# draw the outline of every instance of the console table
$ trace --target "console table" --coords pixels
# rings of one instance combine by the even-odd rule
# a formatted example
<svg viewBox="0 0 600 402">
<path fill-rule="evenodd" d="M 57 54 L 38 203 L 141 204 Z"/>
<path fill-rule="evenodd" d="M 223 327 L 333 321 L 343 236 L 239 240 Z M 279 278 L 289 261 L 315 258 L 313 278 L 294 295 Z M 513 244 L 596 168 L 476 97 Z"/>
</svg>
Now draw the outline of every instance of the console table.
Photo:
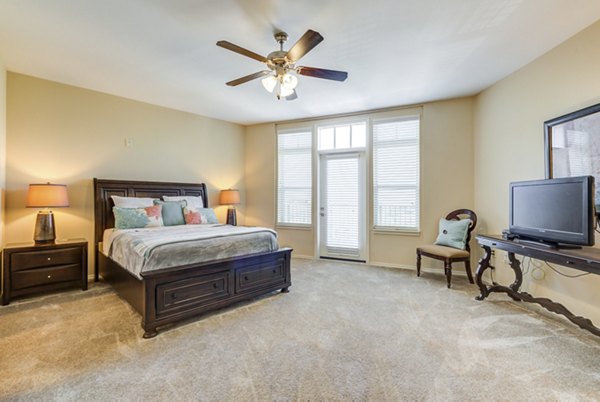
<svg viewBox="0 0 600 402">
<path fill-rule="evenodd" d="M 528 242 L 519 242 L 519 240 L 506 240 L 499 236 L 489 235 L 479 235 L 475 237 L 479 244 L 484 250 L 484 255 L 479 262 L 476 274 L 476 282 L 480 290 L 480 294 L 475 300 L 484 300 L 491 292 L 504 292 L 514 300 L 536 303 L 550 311 L 562 315 L 581 328 L 589 331 L 595 335 L 600 336 L 600 328 L 594 326 L 591 320 L 575 315 L 562 305 L 547 298 L 534 297 L 528 293 L 519 291 L 522 281 L 522 273 L 520 261 L 514 256 L 516 254 L 600 275 L 600 249 L 589 247 L 578 249 L 553 249 Z M 493 249 L 507 251 L 510 265 L 515 275 L 515 281 L 509 287 L 494 283 L 489 287 L 482 282 L 482 276 L 486 269 L 491 268 L 490 261 Z"/>
</svg>

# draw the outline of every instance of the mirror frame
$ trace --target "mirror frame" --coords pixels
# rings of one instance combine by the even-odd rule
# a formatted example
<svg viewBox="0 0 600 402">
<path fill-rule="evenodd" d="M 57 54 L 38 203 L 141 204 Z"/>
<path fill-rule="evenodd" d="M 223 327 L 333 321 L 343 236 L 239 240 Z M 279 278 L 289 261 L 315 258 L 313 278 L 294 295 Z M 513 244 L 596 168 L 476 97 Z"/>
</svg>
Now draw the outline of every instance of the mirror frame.
<svg viewBox="0 0 600 402">
<path fill-rule="evenodd" d="M 552 130 L 555 126 L 586 117 L 600 112 L 600 103 L 593 105 L 585 108 L 544 122 L 545 148 L 545 175 L 546 179 L 554 178 L 553 177 L 552 140 Z"/>
</svg>

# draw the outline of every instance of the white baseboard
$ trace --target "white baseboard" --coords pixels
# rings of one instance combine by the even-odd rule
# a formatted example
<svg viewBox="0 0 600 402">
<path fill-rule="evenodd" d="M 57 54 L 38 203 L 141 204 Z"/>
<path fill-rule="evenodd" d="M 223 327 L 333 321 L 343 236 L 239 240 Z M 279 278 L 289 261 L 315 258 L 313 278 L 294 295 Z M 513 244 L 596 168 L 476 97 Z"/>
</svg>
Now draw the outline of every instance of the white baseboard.
<svg viewBox="0 0 600 402">
<path fill-rule="evenodd" d="M 416 265 L 399 264 L 395 264 L 383 262 L 371 262 L 366 264 L 366 265 L 383 267 L 388 268 L 409 270 L 416 271 Z M 425 267 L 421 267 L 421 271 L 425 273 L 444 274 L 443 268 Z M 291 255 L 293 258 L 311 260 L 320 260 L 318 257 L 306 255 L 296 254 Z M 456 276 L 467 277 L 466 272 L 461 271 L 453 270 L 451 275 Z M 348 263 L 365 264 L 361 262 L 346 261 L 340 260 L 340 262 Z M 327 261 L 336 261 L 334 260 L 324 260 Z"/>
<path fill-rule="evenodd" d="M 389 268 L 410 270 L 416 272 L 416 265 L 395 264 L 382 262 L 371 262 L 369 265 L 382 267 Z M 421 272 L 430 273 L 440 273 L 444 276 L 444 272 L 443 268 L 423 267 L 421 267 Z M 453 268 L 452 273 L 453 276 L 458 276 L 467 277 L 466 272 L 460 271 L 455 271 Z"/>
<path fill-rule="evenodd" d="M 292 253 L 292 258 L 304 259 L 308 259 L 310 260 L 317 259 L 314 256 L 304 255 Z"/>
</svg>

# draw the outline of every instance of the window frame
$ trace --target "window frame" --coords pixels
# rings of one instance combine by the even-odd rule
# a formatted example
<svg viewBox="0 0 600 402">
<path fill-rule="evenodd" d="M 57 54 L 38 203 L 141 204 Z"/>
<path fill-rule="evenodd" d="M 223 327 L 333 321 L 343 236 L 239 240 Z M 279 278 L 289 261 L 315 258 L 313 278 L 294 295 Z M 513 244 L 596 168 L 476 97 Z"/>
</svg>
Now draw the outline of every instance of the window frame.
<svg viewBox="0 0 600 402">
<path fill-rule="evenodd" d="M 370 139 L 370 129 L 369 118 L 365 116 L 356 118 L 356 117 L 347 119 L 341 118 L 333 120 L 328 120 L 322 123 L 317 122 L 315 125 L 315 151 L 317 155 L 325 153 L 341 153 L 357 151 L 362 152 L 368 151 Z M 343 126 L 350 126 L 350 133 L 352 133 L 351 127 L 356 124 L 365 124 L 365 146 L 359 147 L 338 148 L 326 149 L 321 150 L 319 147 L 320 145 L 320 130 L 324 129 L 333 128 L 334 130 L 334 136 L 336 127 Z M 352 134 L 350 134 L 350 144 L 352 144 Z"/>
<path fill-rule="evenodd" d="M 371 184 L 370 188 L 371 196 L 371 217 L 372 221 L 371 230 L 374 233 L 412 235 L 420 235 L 421 213 L 421 148 L 420 144 L 421 139 L 422 117 L 420 113 L 412 113 L 410 114 L 393 114 L 379 117 L 375 116 L 371 118 L 369 130 L 371 161 L 371 169 L 370 174 Z M 410 120 L 416 120 L 419 122 L 416 139 L 417 169 L 416 186 L 416 215 L 417 223 L 416 227 L 406 226 L 385 226 L 376 224 L 376 210 L 377 212 L 376 199 L 375 156 L 374 154 L 377 146 L 375 139 L 375 126 L 378 124 L 392 123 L 397 122 L 408 121 Z"/>
<path fill-rule="evenodd" d="M 315 134 L 312 126 L 301 126 L 301 127 L 285 129 L 276 128 L 275 135 L 276 136 L 275 143 L 276 158 L 275 159 L 275 228 L 292 229 L 311 230 L 314 226 L 314 186 L 314 150 Z M 310 211 L 309 215 L 310 219 L 310 223 L 304 223 L 282 222 L 279 221 L 280 194 L 279 177 L 279 159 L 280 155 L 279 148 L 280 135 L 293 134 L 297 134 L 300 133 L 310 133 L 310 194 Z"/>
</svg>

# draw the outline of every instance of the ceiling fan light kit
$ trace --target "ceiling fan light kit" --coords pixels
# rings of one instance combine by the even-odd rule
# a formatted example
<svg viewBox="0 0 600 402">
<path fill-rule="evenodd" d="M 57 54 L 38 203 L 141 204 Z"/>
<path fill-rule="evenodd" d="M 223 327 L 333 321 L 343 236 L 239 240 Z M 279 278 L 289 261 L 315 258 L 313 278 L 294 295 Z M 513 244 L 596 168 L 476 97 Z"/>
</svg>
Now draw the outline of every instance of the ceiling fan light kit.
<svg viewBox="0 0 600 402">
<path fill-rule="evenodd" d="M 268 92 L 276 94 L 277 99 L 293 100 L 297 98 L 296 88 L 298 84 L 298 78 L 296 74 L 337 81 L 344 81 L 347 77 L 347 72 L 302 66 L 296 67 L 295 63 L 324 39 L 317 31 L 309 30 L 287 51 L 283 51 L 283 44 L 287 41 L 288 35 L 284 32 L 278 32 L 274 35 L 275 39 L 280 45 L 280 49 L 270 53 L 267 58 L 226 41 L 216 42 L 218 46 L 265 63 L 269 70 L 265 70 L 255 73 L 227 82 L 227 86 L 236 86 L 255 79 L 263 77 L 261 81 L 263 86 Z"/>
</svg>

